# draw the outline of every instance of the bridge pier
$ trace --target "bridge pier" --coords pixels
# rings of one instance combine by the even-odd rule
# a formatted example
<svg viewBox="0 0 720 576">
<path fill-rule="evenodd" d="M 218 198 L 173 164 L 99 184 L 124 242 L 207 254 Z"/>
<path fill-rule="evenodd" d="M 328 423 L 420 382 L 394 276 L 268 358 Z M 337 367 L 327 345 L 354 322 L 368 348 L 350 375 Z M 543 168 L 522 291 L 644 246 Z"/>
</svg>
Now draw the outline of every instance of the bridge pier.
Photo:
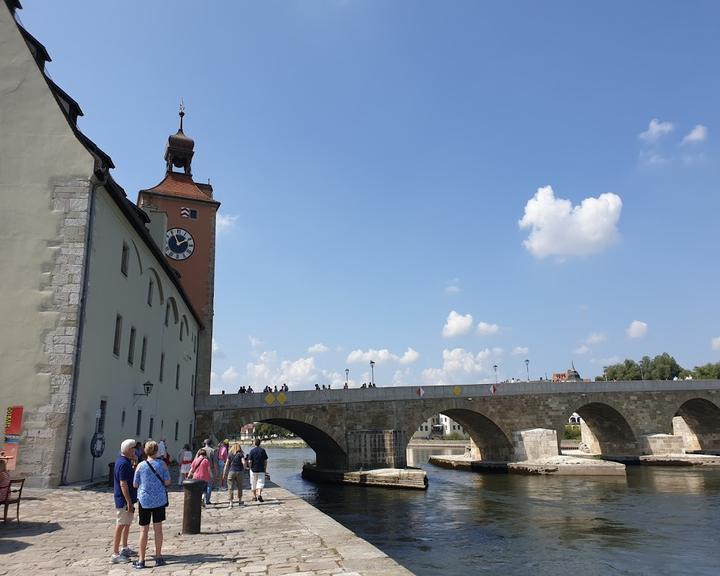
<svg viewBox="0 0 720 576">
<path fill-rule="evenodd" d="M 407 464 L 406 448 L 408 443 L 407 434 L 402 430 L 351 430 L 346 432 L 346 436 L 349 470 L 363 470 L 383 468 L 405 468 Z"/>
</svg>

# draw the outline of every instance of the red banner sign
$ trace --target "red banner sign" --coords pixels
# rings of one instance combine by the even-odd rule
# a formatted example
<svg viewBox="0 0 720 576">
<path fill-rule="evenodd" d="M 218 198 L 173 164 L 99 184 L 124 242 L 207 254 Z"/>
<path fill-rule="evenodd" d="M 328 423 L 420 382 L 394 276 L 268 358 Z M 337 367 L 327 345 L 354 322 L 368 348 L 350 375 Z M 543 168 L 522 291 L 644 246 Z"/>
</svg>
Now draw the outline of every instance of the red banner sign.
<svg viewBox="0 0 720 576">
<path fill-rule="evenodd" d="M 2 457 L 7 460 L 7 470 L 14 470 L 16 465 L 19 446 L 20 436 L 22 429 L 22 424 L 23 406 L 12 406 L 7 409 L 5 424 L 5 441 L 2 453 Z"/>
</svg>

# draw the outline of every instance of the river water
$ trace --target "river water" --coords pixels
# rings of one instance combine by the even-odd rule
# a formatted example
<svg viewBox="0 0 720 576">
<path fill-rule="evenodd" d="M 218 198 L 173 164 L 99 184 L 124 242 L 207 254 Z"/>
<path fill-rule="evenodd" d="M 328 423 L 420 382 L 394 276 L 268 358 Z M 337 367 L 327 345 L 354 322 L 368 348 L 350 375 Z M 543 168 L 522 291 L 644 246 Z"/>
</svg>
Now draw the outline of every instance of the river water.
<svg viewBox="0 0 720 576">
<path fill-rule="evenodd" d="M 408 459 L 427 471 L 430 485 L 427 491 L 402 490 L 314 484 L 300 479 L 302 463 L 315 461 L 312 449 L 268 449 L 272 480 L 301 497 L 377 547 L 419 576 L 445 576 L 483 574 L 549 576 L 567 575 L 720 575 L 720 470 L 679 467 L 627 467 L 627 478 L 549 477 L 506 474 L 481 474 L 437 468 L 426 463 L 430 454 L 458 454 L 462 449 L 410 449 Z"/>
</svg>

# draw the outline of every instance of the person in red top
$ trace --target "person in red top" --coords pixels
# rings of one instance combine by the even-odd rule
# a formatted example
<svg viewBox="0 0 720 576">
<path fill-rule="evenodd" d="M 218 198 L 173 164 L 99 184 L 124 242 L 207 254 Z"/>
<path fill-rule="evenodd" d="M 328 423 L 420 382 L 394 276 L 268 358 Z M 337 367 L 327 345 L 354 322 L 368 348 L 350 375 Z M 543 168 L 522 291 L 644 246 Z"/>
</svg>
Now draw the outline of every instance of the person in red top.
<svg viewBox="0 0 720 576">
<path fill-rule="evenodd" d="M 192 462 L 190 471 L 187 477 L 197 480 L 204 480 L 206 483 L 205 499 L 202 503 L 203 507 L 210 503 L 210 496 L 212 488 L 212 477 L 210 464 L 205 449 L 200 449 L 197 453 L 196 457 Z"/>
</svg>

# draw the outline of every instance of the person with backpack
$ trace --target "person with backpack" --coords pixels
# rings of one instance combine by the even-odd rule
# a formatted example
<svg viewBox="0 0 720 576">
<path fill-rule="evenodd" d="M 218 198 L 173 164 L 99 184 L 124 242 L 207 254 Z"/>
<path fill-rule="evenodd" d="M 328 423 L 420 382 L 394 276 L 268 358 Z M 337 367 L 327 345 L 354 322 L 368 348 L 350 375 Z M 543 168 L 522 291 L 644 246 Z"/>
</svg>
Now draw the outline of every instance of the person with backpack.
<svg viewBox="0 0 720 576">
<path fill-rule="evenodd" d="M 155 541 L 155 567 L 163 566 L 167 563 L 162 556 L 163 533 L 162 528 L 162 523 L 166 518 L 166 509 L 168 505 L 168 498 L 167 487 L 170 483 L 170 475 L 167 467 L 163 461 L 159 459 L 157 442 L 148 439 L 144 448 L 146 460 L 138 464 L 134 474 L 133 485 L 137 492 L 139 508 L 139 523 L 141 530 L 138 548 L 139 560 L 133 562 L 133 567 L 137 569 L 146 569 L 145 560 L 150 521 L 152 521 Z"/>
<path fill-rule="evenodd" d="M 237 488 L 238 496 L 238 506 L 242 506 L 243 474 L 246 464 L 245 455 L 239 443 L 234 443 L 230 451 L 230 454 L 226 462 L 223 473 L 223 477 L 226 482 L 227 487 L 229 491 L 229 508 L 232 508 L 234 503 L 234 488 Z"/>
</svg>

